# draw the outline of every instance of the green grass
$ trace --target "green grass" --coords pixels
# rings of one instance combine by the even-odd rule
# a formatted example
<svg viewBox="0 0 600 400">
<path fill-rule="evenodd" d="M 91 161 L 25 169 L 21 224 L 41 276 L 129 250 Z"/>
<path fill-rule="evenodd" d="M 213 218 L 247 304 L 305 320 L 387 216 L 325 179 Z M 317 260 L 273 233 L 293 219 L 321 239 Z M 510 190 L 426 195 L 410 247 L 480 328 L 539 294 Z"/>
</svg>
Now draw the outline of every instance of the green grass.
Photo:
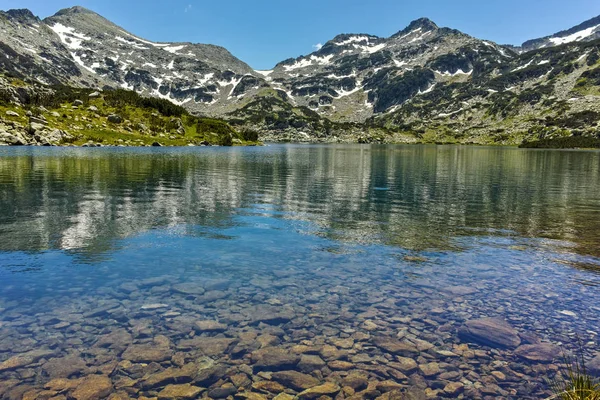
<svg viewBox="0 0 600 400">
<path fill-rule="evenodd" d="M 555 394 L 548 399 L 571 400 L 600 400 L 600 383 L 587 373 L 583 356 L 579 358 L 572 360 L 565 356 L 566 370 L 562 373 L 558 374 L 556 378 L 550 382 L 551 388 Z"/>
<path fill-rule="evenodd" d="M 190 115 L 185 109 L 165 100 L 141 97 L 135 92 L 120 90 L 103 92 L 101 97 L 89 99 L 89 95 L 93 90 L 64 87 L 57 87 L 54 96 L 20 107 L 6 102 L 0 102 L 0 117 L 5 120 L 19 123 L 24 127 L 28 125 L 27 110 L 35 116 L 42 115 L 47 119 L 47 128 L 64 130 L 75 138 L 62 144 L 80 145 L 91 142 L 107 145 L 147 146 L 157 142 L 164 146 L 181 146 L 205 144 L 230 146 L 235 145 L 250 145 L 259 143 L 254 136 L 239 132 L 224 121 L 211 118 L 206 118 Z M 122 117 L 123 123 L 110 123 L 107 117 L 112 114 L 116 114 Z M 5 115 L 8 110 L 16 111 L 20 117 L 12 117 Z M 72 106 L 74 100 L 82 100 L 85 104 L 76 108 Z M 178 132 L 179 119 L 184 130 Z M 91 106 L 96 107 L 96 111 L 89 110 Z"/>
</svg>

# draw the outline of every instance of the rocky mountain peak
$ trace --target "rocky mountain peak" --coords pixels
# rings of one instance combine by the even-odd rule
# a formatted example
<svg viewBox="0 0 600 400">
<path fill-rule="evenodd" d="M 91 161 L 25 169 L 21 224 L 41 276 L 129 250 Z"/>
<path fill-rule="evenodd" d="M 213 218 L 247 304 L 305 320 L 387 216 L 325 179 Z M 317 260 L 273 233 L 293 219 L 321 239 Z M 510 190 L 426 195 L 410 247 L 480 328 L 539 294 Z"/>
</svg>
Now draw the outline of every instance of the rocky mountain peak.
<svg viewBox="0 0 600 400">
<path fill-rule="evenodd" d="M 78 14 L 93 14 L 98 15 L 95 12 L 84 7 L 80 6 L 76 6 L 72 7 L 59 10 L 55 15 L 54 13 L 54 17 L 58 16 L 62 16 Z"/>
<path fill-rule="evenodd" d="M 0 14 L 2 14 L 11 20 L 15 20 L 22 23 L 27 22 L 32 22 L 39 21 L 39 18 L 34 15 L 30 10 L 26 9 L 12 9 L 5 12 L 0 11 Z"/>
<path fill-rule="evenodd" d="M 392 36 L 393 37 L 401 36 L 413 31 L 420 29 L 424 31 L 430 31 L 435 30 L 439 28 L 437 24 L 436 24 L 431 20 L 427 18 L 420 18 L 411 22 L 406 28 Z"/>
</svg>

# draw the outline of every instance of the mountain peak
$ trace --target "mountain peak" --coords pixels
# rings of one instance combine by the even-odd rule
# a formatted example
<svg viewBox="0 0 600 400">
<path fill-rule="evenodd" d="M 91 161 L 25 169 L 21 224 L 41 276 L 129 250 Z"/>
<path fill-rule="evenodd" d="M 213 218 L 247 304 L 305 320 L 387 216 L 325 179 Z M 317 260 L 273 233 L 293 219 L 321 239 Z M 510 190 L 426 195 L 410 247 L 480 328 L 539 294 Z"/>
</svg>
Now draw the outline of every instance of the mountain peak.
<svg viewBox="0 0 600 400">
<path fill-rule="evenodd" d="M 412 30 L 420 28 L 427 30 L 433 30 L 438 28 L 437 24 L 436 24 L 431 20 L 428 18 L 420 18 L 411 22 L 407 28 L 405 30 L 411 31 Z"/>
<path fill-rule="evenodd" d="M 30 10 L 26 9 L 12 9 L 5 12 L 0 12 L 1 13 L 7 16 L 12 19 L 15 19 L 21 21 L 34 20 L 38 20 L 38 19 Z"/>
<path fill-rule="evenodd" d="M 430 31 L 435 30 L 440 28 L 433 21 L 427 18 L 420 18 L 413 21 L 404 29 L 392 36 L 392 38 L 400 36 L 404 36 L 411 32 L 415 31 L 418 29 L 425 31 Z"/>
<path fill-rule="evenodd" d="M 60 16 L 78 14 L 96 14 L 95 12 L 81 6 L 75 6 L 73 7 L 67 8 L 59 10 L 54 16 Z"/>
</svg>

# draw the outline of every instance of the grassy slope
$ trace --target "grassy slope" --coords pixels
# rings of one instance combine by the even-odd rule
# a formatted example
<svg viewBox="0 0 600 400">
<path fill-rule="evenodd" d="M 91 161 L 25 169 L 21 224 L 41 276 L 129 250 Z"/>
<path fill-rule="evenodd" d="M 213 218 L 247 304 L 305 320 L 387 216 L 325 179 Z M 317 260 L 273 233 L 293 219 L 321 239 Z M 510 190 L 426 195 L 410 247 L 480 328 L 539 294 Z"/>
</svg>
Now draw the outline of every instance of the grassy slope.
<svg viewBox="0 0 600 400">
<path fill-rule="evenodd" d="M 98 98 L 89 98 L 90 89 L 57 88 L 54 96 L 42 99 L 32 99 L 30 103 L 19 106 L 9 102 L 0 102 L 0 117 L 7 121 L 14 121 L 26 127 L 30 121 L 26 114 L 30 110 L 34 116 L 43 115 L 48 122 L 47 128 L 65 130 L 75 138 L 69 144 L 81 145 L 88 142 L 110 145 L 144 146 L 158 143 L 164 146 L 185 146 L 190 144 L 233 145 L 249 145 L 257 143 L 257 137 L 237 131 L 224 121 L 208 118 L 203 118 L 190 115 L 183 108 L 173 105 L 165 100 L 154 100 L 147 101 L 134 93 L 122 90 L 104 93 Z M 107 118 L 110 114 L 116 114 L 124 118 L 122 123 L 110 123 Z M 12 79 L 10 84 L 16 87 L 27 87 L 26 83 Z M 18 112 L 19 118 L 5 115 L 8 110 Z M 72 106 L 75 100 L 83 101 L 84 105 L 76 107 Z M 180 119 L 186 133 L 177 131 Z M 90 110 L 90 107 L 96 107 L 97 111 Z"/>
</svg>

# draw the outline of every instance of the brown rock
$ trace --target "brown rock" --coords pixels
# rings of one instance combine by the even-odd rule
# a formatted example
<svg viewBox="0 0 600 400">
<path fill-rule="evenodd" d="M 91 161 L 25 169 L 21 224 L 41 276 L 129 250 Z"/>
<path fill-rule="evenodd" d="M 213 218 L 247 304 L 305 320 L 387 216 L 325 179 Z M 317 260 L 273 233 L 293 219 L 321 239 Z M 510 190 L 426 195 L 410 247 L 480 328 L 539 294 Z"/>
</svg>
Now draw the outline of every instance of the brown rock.
<svg viewBox="0 0 600 400">
<path fill-rule="evenodd" d="M 453 397 L 454 397 L 460 394 L 464 391 L 464 384 L 460 382 L 452 382 L 447 384 L 444 388 L 444 392 L 449 395 Z"/>
<path fill-rule="evenodd" d="M 227 325 L 219 323 L 219 322 L 212 320 L 205 320 L 201 321 L 197 321 L 195 324 L 195 329 L 200 332 L 222 332 L 226 330 L 227 329 Z"/>
<path fill-rule="evenodd" d="M 82 358 L 75 356 L 68 356 L 61 358 L 54 358 L 45 363 L 42 368 L 45 373 L 52 379 L 57 378 L 68 378 L 74 375 L 84 374 L 88 367 Z"/>
<path fill-rule="evenodd" d="M 0 364 L 0 372 L 15 369 L 21 368 L 34 363 L 43 358 L 54 354 L 54 352 L 49 350 L 36 350 L 25 353 L 12 357 L 5 361 Z"/>
<path fill-rule="evenodd" d="M 298 394 L 298 399 L 308 399 L 310 400 L 319 398 L 322 396 L 330 396 L 332 397 L 342 389 L 338 385 L 332 382 L 326 382 L 324 384 L 310 388 Z"/>
<path fill-rule="evenodd" d="M 376 386 L 377 390 L 383 393 L 394 391 L 398 391 L 404 388 L 404 386 L 394 381 L 390 380 L 385 380 L 387 381 L 378 382 Z"/>
<path fill-rule="evenodd" d="M 352 369 L 356 366 L 353 363 L 344 361 L 337 360 L 333 360 L 335 361 L 332 361 L 327 364 L 330 369 L 334 370 L 347 371 Z"/>
<path fill-rule="evenodd" d="M 189 384 L 184 384 L 180 385 L 169 385 L 164 389 L 158 393 L 158 400 L 181 400 L 194 399 L 201 393 L 202 389 L 198 387 L 193 386 Z"/>
<path fill-rule="evenodd" d="M 159 362 L 165 361 L 171 358 L 172 352 L 169 348 L 163 347 L 159 347 L 154 344 L 145 344 L 141 345 L 132 345 L 128 347 L 122 355 L 123 359 L 138 363 Z"/>
<path fill-rule="evenodd" d="M 315 370 L 319 370 L 327 364 L 323 361 L 320 357 L 316 355 L 302 355 L 300 361 L 297 366 L 302 372 L 309 373 Z"/>
<path fill-rule="evenodd" d="M 222 356 L 233 344 L 237 342 L 237 339 L 227 338 L 196 337 L 188 340 L 183 340 L 179 342 L 178 349 L 185 350 L 193 349 L 195 348 L 200 350 L 205 356 L 210 357 Z"/>
<path fill-rule="evenodd" d="M 351 388 L 356 391 L 360 391 L 368 387 L 368 381 L 366 377 L 361 375 L 355 374 L 351 374 L 347 376 L 342 380 L 343 386 Z"/>
<path fill-rule="evenodd" d="M 108 377 L 100 375 L 89 375 L 81 380 L 77 387 L 70 396 L 76 400 L 98 400 L 106 398 L 110 394 L 113 389 L 112 382 Z"/>
<path fill-rule="evenodd" d="M 417 365 L 416 361 L 411 358 L 398 356 L 396 357 L 397 361 L 397 365 L 394 365 L 398 368 L 397 369 L 406 374 L 410 374 L 418 369 L 418 365 Z"/>
<path fill-rule="evenodd" d="M 54 379 L 45 384 L 43 388 L 50 390 L 60 392 L 73 389 L 77 387 L 82 379 L 73 380 L 62 378 L 57 378 L 59 379 Z"/>
<path fill-rule="evenodd" d="M 188 383 L 192 381 L 196 372 L 195 364 L 189 364 L 181 368 L 169 368 L 163 371 L 150 375 L 143 381 L 142 386 L 145 389 L 149 389 L 159 387 L 163 387 L 169 384 L 177 384 Z"/>
<path fill-rule="evenodd" d="M 272 373 L 272 379 L 280 383 L 284 386 L 299 391 L 305 390 L 315 386 L 319 385 L 320 381 L 312 376 L 295 371 L 283 371 L 279 372 Z"/>
<path fill-rule="evenodd" d="M 273 381 L 268 381 L 264 380 L 266 381 L 260 381 L 256 382 L 252 385 L 253 389 L 257 390 L 257 391 L 273 393 L 280 393 L 284 391 L 285 391 L 285 387 L 278 383 Z"/>
<path fill-rule="evenodd" d="M 378 337 L 373 340 L 374 344 L 387 352 L 394 354 L 401 354 L 405 355 L 416 354 L 420 351 L 413 345 L 409 343 L 405 342 L 389 337 Z"/>
<path fill-rule="evenodd" d="M 419 365 L 419 369 L 420 369 L 424 376 L 429 377 L 434 376 L 440 373 L 441 371 L 439 367 L 439 364 L 435 362 L 430 362 L 432 363 L 423 364 Z"/>
<path fill-rule="evenodd" d="M 287 368 L 292 368 L 296 366 L 300 360 L 299 356 L 291 353 L 281 348 L 275 347 L 268 347 L 252 352 L 251 357 L 252 361 L 257 368 L 265 370 L 279 370 Z"/>
</svg>

